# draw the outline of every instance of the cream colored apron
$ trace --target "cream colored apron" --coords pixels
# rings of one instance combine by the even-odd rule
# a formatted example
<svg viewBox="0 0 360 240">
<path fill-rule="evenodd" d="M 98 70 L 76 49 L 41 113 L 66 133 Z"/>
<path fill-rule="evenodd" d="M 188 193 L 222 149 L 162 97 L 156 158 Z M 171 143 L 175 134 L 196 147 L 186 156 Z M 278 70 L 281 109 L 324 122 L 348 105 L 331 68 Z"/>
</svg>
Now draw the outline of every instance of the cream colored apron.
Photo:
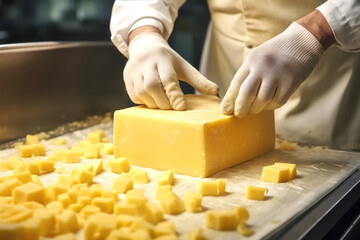
<svg viewBox="0 0 360 240">
<path fill-rule="evenodd" d="M 343 52 L 333 45 L 324 54 L 314 71 L 309 77 L 296 91 L 285 105 L 276 110 L 276 131 L 280 138 L 309 144 L 327 146 L 340 149 L 360 149 L 360 97 L 359 93 L 360 85 L 360 59 L 359 54 Z M 220 88 L 220 97 L 224 96 L 232 78 L 241 65 L 244 59 L 253 48 L 282 32 L 292 22 L 312 11 L 324 1 L 313 0 L 208 0 L 212 21 L 209 25 L 200 67 L 200 71 L 210 79 L 218 84 Z"/>
</svg>

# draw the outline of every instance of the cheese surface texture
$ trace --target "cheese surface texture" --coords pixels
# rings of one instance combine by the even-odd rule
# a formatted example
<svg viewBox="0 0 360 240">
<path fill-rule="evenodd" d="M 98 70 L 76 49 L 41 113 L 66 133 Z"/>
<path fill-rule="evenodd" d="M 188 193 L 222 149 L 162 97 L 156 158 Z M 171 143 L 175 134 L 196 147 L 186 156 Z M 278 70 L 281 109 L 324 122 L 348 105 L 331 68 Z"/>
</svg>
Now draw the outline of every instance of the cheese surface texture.
<svg viewBox="0 0 360 240">
<path fill-rule="evenodd" d="M 264 111 L 259 114 L 239 118 L 222 114 L 220 110 L 220 98 L 213 96 L 185 95 L 188 110 L 182 111 L 151 109 L 142 106 L 138 106 L 116 111 L 114 115 L 114 150 L 115 158 L 122 157 L 127 157 L 131 164 L 161 170 L 173 170 L 177 173 L 198 177 L 206 177 L 217 172 L 270 151 L 274 149 L 275 140 L 274 119 L 273 111 Z"/>
</svg>

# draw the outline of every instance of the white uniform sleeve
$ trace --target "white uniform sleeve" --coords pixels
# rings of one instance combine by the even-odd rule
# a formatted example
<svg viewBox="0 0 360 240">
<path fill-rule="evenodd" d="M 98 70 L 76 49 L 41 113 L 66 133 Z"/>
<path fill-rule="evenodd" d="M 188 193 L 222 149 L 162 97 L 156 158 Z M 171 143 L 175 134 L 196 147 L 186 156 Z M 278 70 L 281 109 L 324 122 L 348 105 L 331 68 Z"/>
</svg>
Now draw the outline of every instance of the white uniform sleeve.
<svg viewBox="0 0 360 240">
<path fill-rule="evenodd" d="M 162 33 L 165 39 L 168 39 L 173 29 L 174 22 L 178 14 L 178 10 L 186 0 L 116 0 L 113 6 L 110 24 L 111 38 L 112 41 L 118 49 L 124 56 L 128 57 L 128 34 L 134 29 L 146 25 L 150 25 L 158 28 Z"/>
<path fill-rule="evenodd" d="M 360 51 L 360 0 L 347 0 L 343 1 L 337 0 L 328 0 L 317 8 L 324 16 L 327 21 L 332 29 L 337 43 L 342 50 L 349 51 Z"/>
</svg>

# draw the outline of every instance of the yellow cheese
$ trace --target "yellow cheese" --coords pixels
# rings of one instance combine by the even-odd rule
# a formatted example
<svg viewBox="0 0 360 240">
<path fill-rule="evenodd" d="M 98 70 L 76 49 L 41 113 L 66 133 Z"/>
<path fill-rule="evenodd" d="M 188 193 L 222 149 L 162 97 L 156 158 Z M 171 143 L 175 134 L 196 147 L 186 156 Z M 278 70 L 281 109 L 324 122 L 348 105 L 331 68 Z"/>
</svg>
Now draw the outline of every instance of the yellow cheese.
<svg viewBox="0 0 360 240">
<path fill-rule="evenodd" d="M 111 213 L 113 212 L 115 202 L 114 200 L 110 198 L 101 197 L 97 197 L 93 199 L 92 200 L 91 204 L 95 206 L 100 208 L 102 212 Z"/>
<path fill-rule="evenodd" d="M 45 188 L 34 183 L 28 183 L 14 189 L 13 195 L 14 199 L 14 203 L 16 204 L 28 201 L 35 201 L 39 203 L 44 204 L 45 202 Z"/>
<path fill-rule="evenodd" d="M 186 99 L 188 110 L 182 111 L 151 109 L 141 106 L 134 107 L 116 111 L 114 115 L 114 151 L 115 157 L 127 157 L 131 164 L 144 167 L 149 167 L 160 170 L 167 170 L 171 169 L 178 173 L 199 177 L 205 177 L 222 170 L 270 151 L 274 149 L 275 137 L 273 111 L 264 111 L 257 115 L 250 114 L 242 119 L 231 116 L 223 115 L 220 110 L 220 99 L 213 96 L 203 96 L 187 95 Z"/>
<path fill-rule="evenodd" d="M 120 193 L 125 193 L 130 190 L 133 189 L 133 182 L 132 178 L 126 175 L 123 174 L 121 175 L 115 179 L 114 183 L 113 181 L 112 189 Z"/>
<path fill-rule="evenodd" d="M 158 185 L 172 185 L 174 181 L 174 174 L 172 170 L 168 170 L 163 172 L 158 175 Z"/>
<path fill-rule="evenodd" d="M 81 183 L 88 183 L 88 184 L 92 183 L 93 179 L 95 175 L 94 172 L 89 171 L 84 169 L 78 169 L 76 168 L 72 170 L 71 175 L 73 178 Z"/>
<path fill-rule="evenodd" d="M 84 240 L 99 239 L 107 239 L 107 237 L 115 228 L 116 230 L 116 219 L 115 215 L 111 215 L 106 213 L 98 212 L 89 217 L 85 224 L 84 229 Z"/>
<path fill-rule="evenodd" d="M 87 205 L 91 204 L 91 200 L 92 200 L 90 196 L 79 196 L 77 200 L 78 205 L 79 204 L 83 207 L 87 206 Z"/>
<path fill-rule="evenodd" d="M 186 192 L 184 196 L 184 201 L 185 209 L 190 212 L 198 212 L 202 211 L 201 202 L 202 204 L 202 198 L 201 194 L 192 192 Z"/>
<path fill-rule="evenodd" d="M 23 236 L 22 230 L 22 226 L 18 224 L 3 223 L 1 224 L 0 225 L 0 239 L 4 239 L 18 240 L 22 240 L 22 234 Z"/>
<path fill-rule="evenodd" d="M 31 134 L 27 135 L 26 134 L 25 143 L 27 145 L 36 144 L 40 143 L 40 142 L 37 136 L 33 135 L 29 135 Z"/>
<path fill-rule="evenodd" d="M 3 183 L 0 183 L 0 196 L 11 196 L 11 192 L 9 187 L 7 187 L 9 186 Z"/>
<path fill-rule="evenodd" d="M 46 203 L 49 203 L 53 201 L 56 201 L 58 196 L 61 194 L 65 193 L 68 189 L 68 188 L 66 185 L 56 182 L 55 183 L 48 186 L 47 189 L 46 193 L 45 198 Z"/>
<path fill-rule="evenodd" d="M 64 175 L 60 175 L 57 180 L 56 183 L 59 185 L 63 186 L 68 189 L 74 185 L 79 183 L 80 182 L 76 180 L 70 176 Z"/>
<path fill-rule="evenodd" d="M 22 184 L 18 179 L 14 178 L 10 178 L 5 180 L 4 179 L 3 184 L 5 184 L 9 190 L 12 195 L 14 190 L 14 189 L 22 185 Z"/>
<path fill-rule="evenodd" d="M 143 170 L 132 168 L 130 169 L 130 173 L 134 181 L 134 184 L 145 184 L 149 182 L 149 178 L 147 172 Z"/>
<path fill-rule="evenodd" d="M 155 228 L 154 233 L 155 236 L 158 237 L 170 235 L 171 236 L 176 234 L 175 230 L 175 226 L 173 222 L 169 221 L 164 221 L 159 223 L 158 223 Z"/>
<path fill-rule="evenodd" d="M 101 159 L 94 159 L 92 160 L 93 170 L 96 175 L 100 173 L 104 170 L 103 164 L 103 160 Z"/>
<path fill-rule="evenodd" d="M 40 176 L 35 175 L 31 175 L 32 179 L 32 182 L 38 184 L 38 185 L 43 186 L 43 185 L 39 177 Z"/>
<path fill-rule="evenodd" d="M 68 210 L 65 210 L 60 214 L 56 216 L 56 220 L 58 231 L 59 233 L 74 232 L 78 231 L 80 227 L 76 214 L 72 211 Z"/>
<path fill-rule="evenodd" d="M 36 162 L 38 162 L 40 166 L 40 171 L 46 173 L 54 171 L 55 163 L 54 161 L 46 160 L 36 160 Z"/>
<path fill-rule="evenodd" d="M 137 189 L 131 189 L 133 190 L 129 190 L 126 194 L 126 204 L 133 205 L 131 204 L 136 205 L 137 209 L 136 210 L 138 215 L 145 215 L 145 210 L 146 212 L 145 205 L 148 201 L 147 199 L 141 191 Z"/>
<path fill-rule="evenodd" d="M 35 175 L 40 175 L 40 163 L 36 161 L 32 162 L 20 162 L 14 167 L 13 172 L 14 173 L 20 173 L 28 171 L 32 174 Z"/>
<path fill-rule="evenodd" d="M 34 219 L 29 219 L 27 220 L 20 223 L 22 224 L 20 224 L 23 230 L 23 236 L 22 240 L 35 240 L 39 239 L 39 235 L 40 221 L 38 221 Z"/>
<path fill-rule="evenodd" d="M 63 212 L 64 208 L 63 204 L 59 201 L 53 201 L 49 203 L 46 206 L 47 209 L 49 209 L 53 210 L 54 213 L 59 214 Z"/>
<path fill-rule="evenodd" d="M 84 158 L 88 159 L 99 158 L 100 158 L 100 149 L 98 144 L 94 144 L 88 143 L 85 145 L 84 152 Z"/>
<path fill-rule="evenodd" d="M 101 153 L 106 154 L 108 155 L 113 154 L 113 150 L 114 148 L 113 143 L 104 143 L 103 146 L 103 150 L 102 148 Z"/>
<path fill-rule="evenodd" d="M 281 183 L 286 182 L 290 180 L 290 169 L 288 168 L 280 167 L 282 166 L 270 165 L 272 166 L 267 166 L 263 167 L 261 178 L 262 181 L 276 183 Z"/>
<path fill-rule="evenodd" d="M 40 235 L 43 236 L 49 236 L 53 234 L 55 232 L 56 224 L 55 212 L 53 210 L 49 209 L 36 209 L 33 214 L 33 218 L 40 222 L 40 228 L 39 226 Z"/>
<path fill-rule="evenodd" d="M 69 196 L 71 203 L 76 203 L 77 201 L 77 199 L 79 195 L 79 189 L 75 188 L 70 188 L 67 192 Z"/>
<path fill-rule="evenodd" d="M 229 210 L 208 210 L 206 213 L 206 226 L 213 229 L 222 231 L 231 230 L 236 230 L 238 225 L 239 224 L 245 222 L 249 217 L 248 211 L 245 208 L 241 207 L 236 207 L 236 208 Z"/>
<path fill-rule="evenodd" d="M 70 210 L 76 213 L 80 213 L 81 209 L 82 209 L 82 205 L 81 205 L 78 203 L 73 203 L 69 205 L 67 209 L 68 210 Z"/>
<path fill-rule="evenodd" d="M 183 202 L 176 194 L 172 192 L 168 192 L 160 201 L 162 207 L 165 213 L 173 215 L 176 215 L 181 213 L 185 211 L 184 203 Z"/>
<path fill-rule="evenodd" d="M 71 203 L 71 201 L 68 193 L 62 193 L 64 194 L 60 194 L 57 199 L 58 201 L 62 203 L 63 207 L 66 209 Z"/>
<path fill-rule="evenodd" d="M 45 156 L 45 148 L 43 144 L 37 143 L 39 144 L 23 145 L 18 147 L 18 153 L 19 157 L 24 157 L 24 158 L 33 156 Z"/>
<path fill-rule="evenodd" d="M 247 199 L 254 200 L 264 200 L 264 197 L 265 193 L 269 190 L 266 188 L 260 187 L 248 185 L 246 185 L 246 191 L 245 195 Z"/>
<path fill-rule="evenodd" d="M 200 181 L 198 184 L 197 192 L 204 196 L 218 196 L 223 195 L 227 192 L 225 191 L 226 187 L 226 180 L 222 179 L 219 179 L 215 181 Z"/>
<path fill-rule="evenodd" d="M 251 230 L 253 229 L 247 227 L 245 223 L 240 223 L 237 227 L 237 231 L 242 235 L 246 237 L 250 236 L 254 234 L 254 230 Z"/>
<path fill-rule="evenodd" d="M 159 201 L 165 196 L 167 192 L 172 192 L 172 186 L 170 185 L 161 185 L 157 187 L 156 192 L 155 199 Z"/>
<path fill-rule="evenodd" d="M 55 138 L 57 139 L 54 139 L 50 142 L 54 145 L 66 145 L 66 140 L 63 138 Z"/>
<path fill-rule="evenodd" d="M 153 224 L 156 224 L 164 220 L 164 214 L 162 209 L 158 204 L 151 202 L 147 202 L 146 204 L 146 208 L 145 219 L 149 222 Z"/>
<path fill-rule="evenodd" d="M 80 212 L 80 216 L 84 219 L 86 219 L 90 216 L 96 213 L 101 212 L 101 209 L 95 206 L 91 205 L 89 205 L 85 206 Z"/>
<path fill-rule="evenodd" d="M 134 204 L 119 203 L 114 206 L 114 214 L 117 215 L 124 215 L 122 214 L 128 215 L 135 216 L 137 212 L 137 206 Z"/>
<path fill-rule="evenodd" d="M 70 232 L 68 233 L 66 233 L 58 235 L 55 238 L 55 240 L 77 240 L 77 238 L 75 234 Z"/>
<path fill-rule="evenodd" d="M 292 179 L 294 179 L 296 177 L 297 173 L 296 168 L 296 164 L 286 163 L 281 163 L 277 162 L 273 165 L 282 167 L 287 168 L 289 168 L 290 174 L 289 178 Z"/>
<path fill-rule="evenodd" d="M 207 238 L 205 237 L 201 228 L 196 228 L 187 233 L 187 239 L 190 240 L 206 240 Z"/>
<path fill-rule="evenodd" d="M 87 141 L 93 144 L 98 143 L 100 143 L 103 138 L 105 138 L 105 132 L 104 134 L 103 130 L 97 130 L 90 132 L 87 136 Z"/>
<path fill-rule="evenodd" d="M 113 159 L 108 162 L 110 166 L 112 172 L 120 174 L 124 172 L 128 172 L 130 169 L 130 165 L 127 159 L 128 158 L 122 157 L 114 159 Z"/>
</svg>

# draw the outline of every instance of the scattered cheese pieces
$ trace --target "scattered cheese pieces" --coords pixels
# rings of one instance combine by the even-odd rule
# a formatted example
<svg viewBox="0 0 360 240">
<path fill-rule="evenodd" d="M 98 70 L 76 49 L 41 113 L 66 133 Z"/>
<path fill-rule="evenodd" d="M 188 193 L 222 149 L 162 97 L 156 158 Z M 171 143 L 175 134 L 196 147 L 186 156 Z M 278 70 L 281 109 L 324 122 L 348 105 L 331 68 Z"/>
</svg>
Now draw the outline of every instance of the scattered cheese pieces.
<svg viewBox="0 0 360 240">
<path fill-rule="evenodd" d="M 130 169 L 130 165 L 127 159 L 128 158 L 122 157 L 114 159 L 108 161 L 112 172 L 120 174 L 124 172 L 128 172 Z"/>
<path fill-rule="evenodd" d="M 202 211 L 201 202 L 202 204 L 202 195 L 198 193 L 190 192 L 186 192 L 184 196 L 184 200 L 185 208 L 188 212 L 198 212 Z"/>
<path fill-rule="evenodd" d="M 275 183 L 281 183 L 286 182 L 296 177 L 296 166 L 295 164 L 283 163 L 275 163 L 275 165 L 267 166 L 263 167 L 262 173 L 261 177 L 262 181 L 270 182 Z"/>
<path fill-rule="evenodd" d="M 217 196 L 224 195 L 226 192 L 226 180 L 222 179 L 219 179 L 215 181 L 200 181 L 198 184 L 197 192 L 204 196 Z"/>
<path fill-rule="evenodd" d="M 158 175 L 158 185 L 172 185 L 174 181 L 174 174 L 172 170 L 168 170 L 163 172 Z"/>
<path fill-rule="evenodd" d="M 250 185 L 246 185 L 246 191 L 245 195 L 247 199 L 254 200 L 264 200 L 264 196 L 265 194 L 268 190 L 267 188 L 259 187 Z"/>
</svg>

